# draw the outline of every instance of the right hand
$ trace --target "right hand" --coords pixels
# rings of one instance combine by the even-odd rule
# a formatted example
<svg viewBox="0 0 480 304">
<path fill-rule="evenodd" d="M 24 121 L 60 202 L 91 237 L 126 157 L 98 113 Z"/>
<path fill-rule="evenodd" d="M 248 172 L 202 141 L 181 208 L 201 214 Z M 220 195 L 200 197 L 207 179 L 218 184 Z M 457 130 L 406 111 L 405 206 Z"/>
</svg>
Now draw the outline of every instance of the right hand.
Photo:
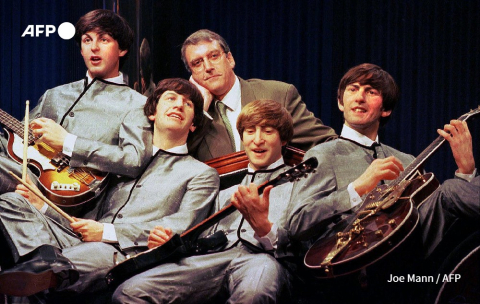
<svg viewBox="0 0 480 304">
<path fill-rule="evenodd" d="M 32 192 L 25 186 L 22 184 L 18 184 L 16 187 L 15 193 L 22 195 L 25 199 L 26 199 L 38 210 L 42 209 L 43 205 L 44 206 L 45 202 Z M 28 174 L 27 173 L 26 179 L 26 183 L 30 185 L 31 187 L 36 189 L 39 190 L 36 186 L 31 180 Z"/>
<path fill-rule="evenodd" d="M 209 108 L 211 103 L 213 100 L 213 96 L 211 92 L 207 89 L 199 84 L 194 80 L 192 76 L 190 76 L 189 81 L 195 85 L 200 92 L 204 99 L 204 111 L 208 111 L 208 107 Z"/>
<path fill-rule="evenodd" d="M 354 181 L 353 184 L 355 191 L 361 196 L 373 190 L 378 184 L 382 180 L 393 180 L 397 178 L 404 169 L 402 164 L 399 159 L 398 159 L 393 156 L 382 159 L 375 159 L 361 176 Z"/>
<path fill-rule="evenodd" d="M 164 228 L 161 226 L 155 226 L 151 231 L 148 238 L 148 241 L 147 245 L 149 249 L 151 249 L 162 245 L 168 241 L 172 236 L 173 234 L 171 229 L 169 228 Z"/>
</svg>

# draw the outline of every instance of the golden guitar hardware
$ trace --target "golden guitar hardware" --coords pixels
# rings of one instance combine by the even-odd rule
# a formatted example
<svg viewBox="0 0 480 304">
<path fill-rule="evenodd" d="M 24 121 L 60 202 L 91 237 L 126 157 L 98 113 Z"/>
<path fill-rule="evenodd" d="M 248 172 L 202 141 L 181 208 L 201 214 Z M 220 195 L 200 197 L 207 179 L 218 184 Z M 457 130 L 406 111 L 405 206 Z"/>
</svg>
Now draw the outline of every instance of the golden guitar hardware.
<svg viewBox="0 0 480 304">
<path fill-rule="evenodd" d="M 60 152 L 53 149 L 44 143 L 35 143 L 35 139 L 30 129 L 28 135 L 28 160 L 30 168 L 38 172 L 39 187 L 43 194 L 54 203 L 61 207 L 74 207 L 86 203 L 95 197 L 96 192 L 101 190 L 106 186 L 108 174 L 87 168 L 73 168 L 69 166 L 69 158 Z M 21 164 L 23 156 L 23 140 L 24 124 L 9 114 L 0 109 L 0 122 L 4 127 L 8 139 L 7 150 L 8 154 L 12 159 Z"/>
</svg>

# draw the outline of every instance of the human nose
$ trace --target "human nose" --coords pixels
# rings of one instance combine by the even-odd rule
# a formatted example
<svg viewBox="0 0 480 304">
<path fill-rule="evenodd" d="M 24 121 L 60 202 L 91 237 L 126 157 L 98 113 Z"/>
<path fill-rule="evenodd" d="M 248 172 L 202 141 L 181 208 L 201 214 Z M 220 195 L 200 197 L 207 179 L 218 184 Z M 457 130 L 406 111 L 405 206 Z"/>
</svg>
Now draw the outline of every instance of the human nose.
<svg viewBox="0 0 480 304">
<path fill-rule="evenodd" d="M 181 98 L 176 98 L 174 103 L 174 107 L 176 108 L 183 109 L 184 103 L 183 99 Z"/>
<path fill-rule="evenodd" d="M 204 67 L 205 71 L 209 71 L 213 70 L 214 66 L 213 65 L 208 58 L 205 58 L 203 62 Z"/>
<path fill-rule="evenodd" d="M 254 142 L 257 146 L 258 145 L 262 144 L 264 140 L 263 137 L 263 132 L 262 134 L 261 130 L 256 130 L 254 137 Z"/>
<path fill-rule="evenodd" d="M 97 40 L 93 40 L 91 44 L 91 50 L 93 51 L 97 51 L 99 48 Z"/>
<path fill-rule="evenodd" d="M 362 88 L 360 88 L 355 94 L 355 101 L 360 102 L 364 102 L 365 100 L 365 93 L 366 93 L 364 89 Z"/>
</svg>

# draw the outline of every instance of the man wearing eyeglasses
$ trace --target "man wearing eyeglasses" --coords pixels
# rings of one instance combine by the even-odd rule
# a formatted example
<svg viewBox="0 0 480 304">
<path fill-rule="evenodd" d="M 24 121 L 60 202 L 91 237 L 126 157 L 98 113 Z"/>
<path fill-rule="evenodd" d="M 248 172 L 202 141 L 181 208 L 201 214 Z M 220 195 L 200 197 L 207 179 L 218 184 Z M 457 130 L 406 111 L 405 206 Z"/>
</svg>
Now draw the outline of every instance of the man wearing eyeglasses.
<svg viewBox="0 0 480 304">
<path fill-rule="evenodd" d="M 250 102 L 259 99 L 270 99 L 279 102 L 291 113 L 294 124 L 294 135 L 291 145 L 305 151 L 317 144 L 336 137 L 335 130 L 323 124 L 321 120 L 308 111 L 297 90 L 293 85 L 277 81 L 254 79 L 244 80 L 234 74 L 235 61 L 227 43 L 219 34 L 203 29 L 190 35 L 183 43 L 181 52 L 183 61 L 188 71 L 192 73 L 190 80 L 197 85 L 204 97 L 204 117 L 203 126 L 190 135 L 188 143 L 189 152 L 199 160 L 204 161 L 234 152 L 244 150 L 239 134 L 234 128 L 236 120 L 242 108 Z"/>
</svg>

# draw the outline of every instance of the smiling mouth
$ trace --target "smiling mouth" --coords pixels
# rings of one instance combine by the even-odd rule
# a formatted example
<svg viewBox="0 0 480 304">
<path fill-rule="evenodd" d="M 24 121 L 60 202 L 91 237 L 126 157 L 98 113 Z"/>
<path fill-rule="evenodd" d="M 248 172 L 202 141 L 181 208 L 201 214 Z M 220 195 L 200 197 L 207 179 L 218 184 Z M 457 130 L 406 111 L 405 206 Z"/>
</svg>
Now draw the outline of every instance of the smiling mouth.
<svg viewBox="0 0 480 304">
<path fill-rule="evenodd" d="M 183 118 L 178 114 L 173 113 L 171 114 L 166 115 L 171 118 L 174 118 L 179 120 L 183 120 Z"/>
<path fill-rule="evenodd" d="M 252 150 L 254 153 L 261 154 L 267 152 L 267 150 L 261 149 L 254 149 Z"/>
<path fill-rule="evenodd" d="M 352 111 L 356 113 L 366 113 L 367 111 L 365 109 L 361 108 L 353 108 Z"/>
</svg>

